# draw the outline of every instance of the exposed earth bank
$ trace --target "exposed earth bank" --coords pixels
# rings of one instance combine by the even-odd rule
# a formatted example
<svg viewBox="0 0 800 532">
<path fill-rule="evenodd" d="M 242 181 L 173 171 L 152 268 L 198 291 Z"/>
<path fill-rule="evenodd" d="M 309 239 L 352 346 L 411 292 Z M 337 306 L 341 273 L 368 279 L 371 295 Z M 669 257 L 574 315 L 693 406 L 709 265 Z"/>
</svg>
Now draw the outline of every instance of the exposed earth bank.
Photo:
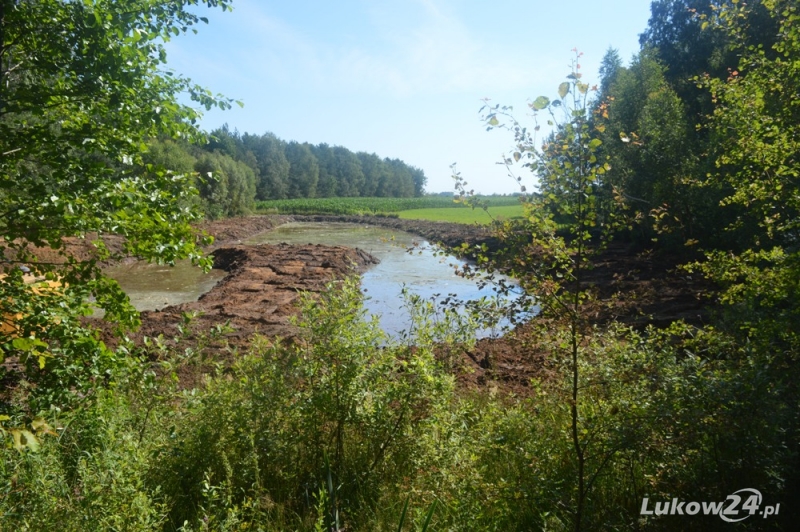
<svg viewBox="0 0 800 532">
<path fill-rule="evenodd" d="M 405 231 L 448 246 L 486 243 L 491 249 L 498 243 L 486 228 L 460 224 L 363 216 L 295 216 L 256 216 L 208 222 L 199 227 L 216 238 L 212 250 L 216 267 L 227 271 L 228 275 L 198 301 L 142 314 L 142 327 L 136 336 L 174 336 L 185 312 L 198 312 L 194 330 L 200 332 L 228 323 L 236 330 L 225 335 L 230 347 L 244 349 L 253 333 L 290 339 L 297 333 L 289 318 L 296 314 L 299 291 L 320 292 L 328 281 L 363 271 L 376 261 L 363 251 L 345 247 L 272 245 L 244 246 L 241 241 L 288 221 L 343 222 L 375 225 Z M 636 326 L 665 323 L 679 318 L 702 324 L 705 316 L 707 284 L 675 272 L 674 264 L 664 258 L 636 252 L 626 245 L 614 245 L 598 259 L 590 278 L 600 298 L 593 320 L 599 323 L 614 319 Z M 458 352 L 458 379 L 464 386 L 495 386 L 504 391 L 526 394 L 531 378 L 548 373 L 549 357 L 530 342 L 527 328 L 523 326 L 503 337 L 481 339 L 473 350 Z M 211 346 L 215 360 L 225 363 L 234 351 L 215 349 Z M 181 376 L 187 385 L 196 381 L 202 370 Z M 105 338 L 113 343 L 110 333 Z"/>
<path fill-rule="evenodd" d="M 236 348 L 245 347 L 252 334 L 257 333 L 270 337 L 292 337 L 298 333 L 288 320 L 296 313 L 300 292 L 321 292 L 328 282 L 360 272 L 379 261 L 362 250 L 340 246 L 307 245 L 295 246 L 285 244 L 273 245 L 263 244 L 255 246 L 238 245 L 218 248 L 212 252 L 215 267 L 229 273 L 216 286 L 197 301 L 167 307 L 159 311 L 141 312 L 142 326 L 137 334 L 151 337 L 160 334 L 172 336 L 184 313 L 199 313 L 193 322 L 196 330 L 204 331 L 218 325 L 229 324 L 234 330 L 226 335 L 228 342 Z"/>
</svg>

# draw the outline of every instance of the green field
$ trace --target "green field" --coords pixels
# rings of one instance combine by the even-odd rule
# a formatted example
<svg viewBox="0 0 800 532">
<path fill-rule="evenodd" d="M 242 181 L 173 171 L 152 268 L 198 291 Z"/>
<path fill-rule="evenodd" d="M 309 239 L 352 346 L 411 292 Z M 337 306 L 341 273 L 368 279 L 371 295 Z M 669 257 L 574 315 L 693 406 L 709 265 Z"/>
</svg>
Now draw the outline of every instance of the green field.
<svg viewBox="0 0 800 532">
<path fill-rule="evenodd" d="M 491 223 L 492 219 L 509 219 L 523 216 L 523 209 L 521 204 L 516 205 L 496 206 L 490 206 L 488 215 L 483 209 L 472 209 L 468 207 L 456 208 L 437 208 L 415 209 L 398 212 L 399 218 L 406 219 L 418 219 L 434 221 L 442 221 L 469 224 L 478 223 L 483 224 L 487 224 Z"/>
<path fill-rule="evenodd" d="M 344 215 L 395 215 L 407 219 L 421 219 L 462 223 L 488 223 L 492 220 L 482 209 L 473 209 L 448 197 L 429 196 L 408 198 L 361 198 L 363 197 L 298 199 L 261 201 L 256 204 L 260 212 L 284 214 L 321 214 Z M 478 198 L 489 205 L 490 211 L 495 218 L 509 218 L 522 216 L 522 207 L 517 196 L 487 196 Z"/>
</svg>

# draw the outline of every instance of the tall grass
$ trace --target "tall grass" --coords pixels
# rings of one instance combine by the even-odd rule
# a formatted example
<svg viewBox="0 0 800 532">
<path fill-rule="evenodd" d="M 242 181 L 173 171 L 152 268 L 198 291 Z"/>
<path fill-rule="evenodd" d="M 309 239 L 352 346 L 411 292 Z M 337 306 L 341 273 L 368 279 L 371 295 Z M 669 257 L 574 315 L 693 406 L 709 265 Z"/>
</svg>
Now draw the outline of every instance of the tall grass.
<svg viewBox="0 0 800 532">
<path fill-rule="evenodd" d="M 38 451 L 14 449 L 7 431 L 30 422 L 17 415 L 2 421 L 5 446 L 0 451 L 0 530 L 180 530 L 351 531 L 402 530 L 504 531 L 572 530 L 576 497 L 573 451 L 569 437 L 570 415 L 568 364 L 554 359 L 551 379 L 532 382 L 528 398 L 510 397 L 488 391 L 457 391 L 450 371 L 434 357 L 434 346 L 448 340 L 452 351 L 470 347 L 461 318 L 419 307 L 412 335 L 400 343 L 389 344 L 373 322 L 365 321 L 356 282 L 333 285 L 318 298 L 306 297 L 298 324 L 305 334 L 291 347 L 259 340 L 229 368 L 210 375 L 202 388 L 180 391 L 176 373 L 201 362 L 202 352 L 158 339 L 130 357 L 111 379 L 116 383 L 74 412 L 45 414 L 56 435 L 40 434 Z M 588 433 L 586 454 L 589 489 L 584 518 L 585 530 L 722 530 L 726 524 L 720 518 L 639 516 L 642 498 L 722 501 L 734 489 L 757 486 L 765 495 L 765 503 L 774 504 L 794 455 L 777 426 L 789 426 L 795 412 L 781 406 L 779 383 L 766 364 L 725 342 L 720 335 L 676 327 L 669 331 L 636 333 L 619 327 L 597 332 L 586 340 L 585 390 L 580 413 Z M 548 323 L 535 337 L 535 348 L 556 352 L 569 335 Z M 754 400 L 769 416 L 753 415 Z M 727 354 L 700 357 L 697 352 Z"/>
</svg>

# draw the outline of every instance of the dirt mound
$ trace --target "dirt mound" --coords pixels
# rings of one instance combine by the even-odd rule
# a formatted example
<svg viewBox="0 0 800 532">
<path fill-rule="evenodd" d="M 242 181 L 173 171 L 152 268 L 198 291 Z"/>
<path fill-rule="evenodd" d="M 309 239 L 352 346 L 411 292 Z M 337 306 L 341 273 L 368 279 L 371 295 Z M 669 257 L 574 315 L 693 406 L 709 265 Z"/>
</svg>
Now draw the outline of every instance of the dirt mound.
<svg viewBox="0 0 800 532">
<path fill-rule="evenodd" d="M 185 312 L 197 312 L 193 330 L 199 334 L 216 326 L 228 323 L 235 329 L 225 338 L 233 348 L 246 348 L 252 335 L 256 332 L 268 337 L 293 338 L 297 332 L 288 321 L 296 313 L 299 291 L 321 292 L 326 282 L 363 270 L 378 261 L 365 252 L 348 247 L 274 245 L 247 246 L 230 244 L 270 229 L 286 221 L 343 222 L 373 225 L 409 232 L 449 247 L 486 244 L 492 250 L 500 243 L 486 227 L 448 223 L 365 216 L 257 216 L 207 222 L 197 227 L 216 237 L 213 254 L 216 267 L 229 273 L 217 286 L 197 301 L 142 314 L 142 327 L 133 337 L 174 336 Z M 586 282 L 593 286 L 598 298 L 591 321 L 599 325 L 614 320 L 640 327 L 650 324 L 665 325 L 678 318 L 700 325 L 706 319 L 712 287 L 698 278 L 692 278 L 676 270 L 677 260 L 637 251 L 623 244 L 612 246 L 594 261 L 594 269 L 587 273 Z M 458 379 L 463 386 L 495 387 L 501 391 L 528 394 L 530 378 L 548 375 L 549 356 L 531 341 L 532 336 L 524 326 L 501 338 L 482 339 L 470 352 L 459 352 Z M 204 370 L 198 369 L 193 374 L 180 376 L 184 385 L 195 385 Z M 213 360 L 226 364 L 229 351 L 213 349 Z M 115 340 L 109 329 L 102 336 L 113 346 Z"/>
<path fill-rule="evenodd" d="M 296 314 L 300 291 L 321 292 L 329 281 L 362 271 L 369 265 L 377 263 L 377 259 L 362 250 L 339 246 L 306 245 L 300 246 L 263 244 L 256 246 L 238 246 L 219 248 L 213 252 L 215 266 L 230 273 L 212 289 L 195 302 L 168 307 L 159 311 L 141 312 L 142 327 L 135 336 L 170 336 L 176 333 L 184 313 L 200 313 L 194 321 L 194 328 L 199 331 L 229 323 L 235 331 L 227 335 L 227 340 L 233 347 L 243 347 L 254 333 L 272 336 L 291 337 L 297 333 L 288 318 Z"/>
<path fill-rule="evenodd" d="M 210 249 L 239 242 L 243 239 L 272 229 L 282 222 L 282 218 L 266 216 L 249 216 L 202 222 L 194 226 L 197 230 L 206 233 L 214 237 L 214 242 Z M 62 248 L 58 250 L 54 248 L 30 246 L 30 250 L 43 262 L 54 263 L 67 263 L 67 257 L 71 257 L 79 261 L 87 261 L 97 256 L 97 250 L 93 242 L 98 239 L 97 233 L 89 233 L 82 237 L 63 237 L 62 242 Z M 118 235 L 103 235 L 101 239 L 112 255 L 119 255 L 123 254 L 125 238 Z M 8 251 L 8 256 L 13 258 L 14 254 Z"/>
<path fill-rule="evenodd" d="M 249 216 L 243 217 L 231 218 L 204 222 L 195 226 L 199 230 L 205 231 L 210 235 L 214 237 L 213 247 L 216 247 L 238 243 L 247 238 L 270 230 L 283 221 L 280 218 L 268 216 Z"/>
</svg>

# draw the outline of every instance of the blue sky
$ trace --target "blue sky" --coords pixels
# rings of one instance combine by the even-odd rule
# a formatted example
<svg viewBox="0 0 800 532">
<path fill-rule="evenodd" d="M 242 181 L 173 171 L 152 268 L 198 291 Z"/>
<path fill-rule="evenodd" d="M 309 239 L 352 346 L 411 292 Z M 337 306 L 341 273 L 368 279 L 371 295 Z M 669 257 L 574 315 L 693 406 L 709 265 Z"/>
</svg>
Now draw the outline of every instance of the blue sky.
<svg viewBox="0 0 800 532">
<path fill-rule="evenodd" d="M 512 146 L 513 138 L 505 131 L 486 132 L 477 114 L 483 98 L 514 107 L 524 122 L 527 102 L 540 95 L 553 96 L 568 70 L 574 47 L 585 53 L 580 62 L 587 82 L 598 83 L 598 65 L 608 47 L 617 48 L 626 63 L 638 50 L 638 35 L 647 27 L 649 0 L 572 0 L 568 2 L 532 0 L 326 0 L 234 0 L 234 12 L 204 11 L 211 23 L 198 25 L 199 33 L 182 36 L 168 43 L 169 67 L 215 92 L 244 101 L 245 107 L 205 113 L 201 126 L 208 131 L 225 123 L 239 131 L 259 134 L 269 131 L 284 139 L 343 146 L 401 160 L 423 169 L 428 179 L 427 191 L 453 191 L 450 166 L 453 162 L 473 189 L 482 193 L 518 191 L 517 186 L 497 162 Z M 522 175 L 529 185 L 534 184 L 532 176 Z"/>
</svg>

